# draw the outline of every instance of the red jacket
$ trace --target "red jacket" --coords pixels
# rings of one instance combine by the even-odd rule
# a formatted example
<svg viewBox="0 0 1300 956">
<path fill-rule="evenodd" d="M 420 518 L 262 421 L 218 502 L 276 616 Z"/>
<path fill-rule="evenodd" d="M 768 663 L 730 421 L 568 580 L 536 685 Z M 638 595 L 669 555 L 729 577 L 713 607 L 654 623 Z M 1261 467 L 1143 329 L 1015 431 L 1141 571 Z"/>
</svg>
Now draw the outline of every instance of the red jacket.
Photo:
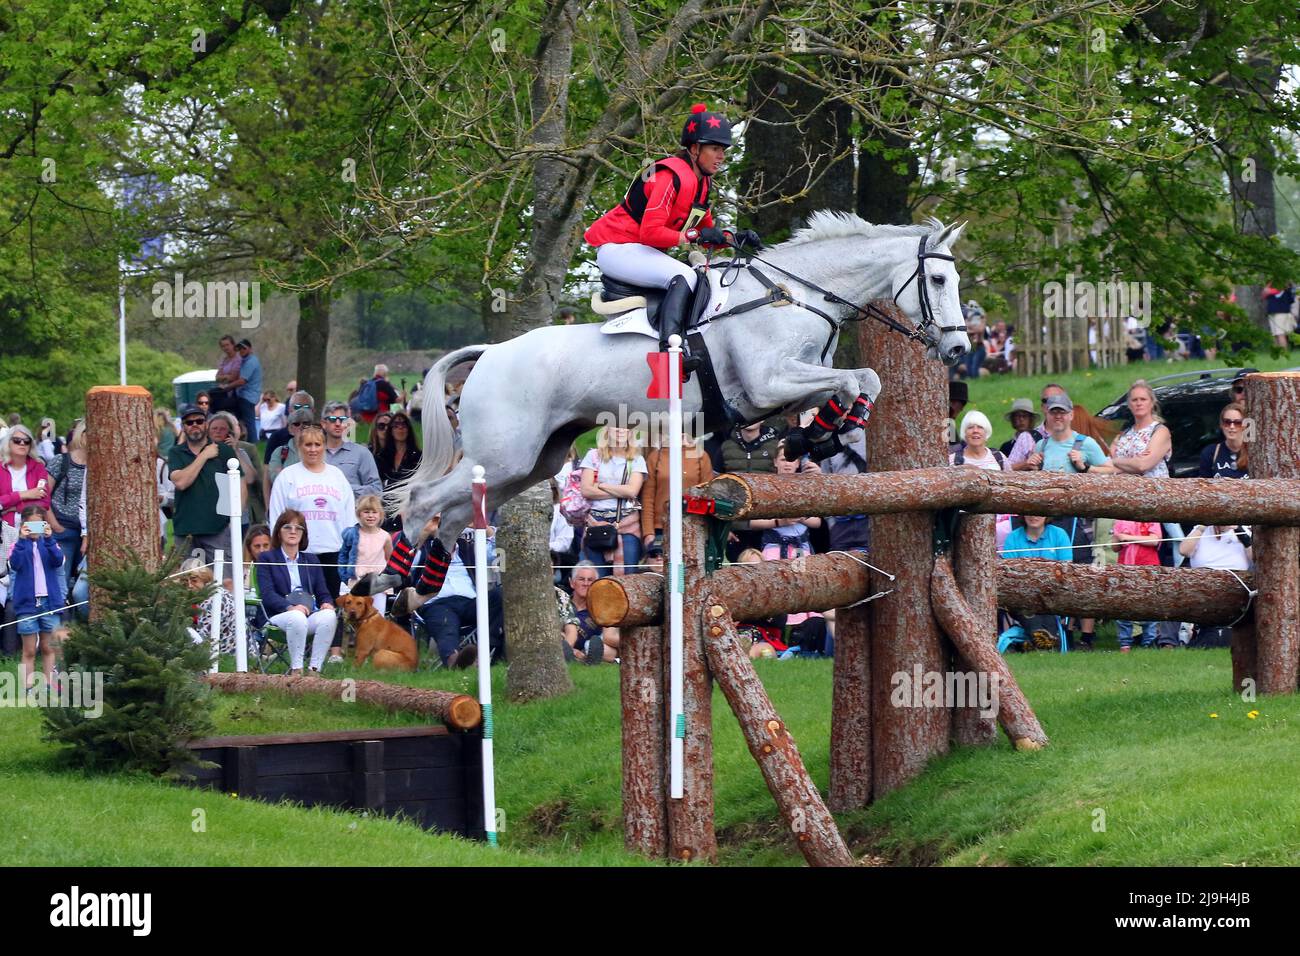
<svg viewBox="0 0 1300 956">
<path fill-rule="evenodd" d="M 693 163 L 678 156 L 671 156 L 656 162 L 653 175 L 645 179 L 639 176 L 631 185 L 623 201 L 592 224 L 584 235 L 586 241 L 597 247 L 606 243 L 639 243 L 664 251 L 677 245 L 693 206 L 697 204 L 707 207 L 711 185 L 710 177 L 699 177 Z M 706 228 L 713 225 L 712 213 L 707 211 L 695 226 Z"/>
<path fill-rule="evenodd" d="M 51 503 L 50 498 L 54 488 L 54 483 L 43 464 L 37 458 L 29 457 L 27 465 L 26 480 L 28 488 L 35 488 L 42 478 L 46 481 L 45 494 L 40 498 L 24 501 L 20 499 L 20 492 L 13 489 L 12 479 L 8 467 L 4 464 L 0 464 L 0 513 L 6 523 L 16 527 L 19 523 L 19 517 L 23 508 L 31 504 L 40 505 L 48 511 Z"/>
</svg>

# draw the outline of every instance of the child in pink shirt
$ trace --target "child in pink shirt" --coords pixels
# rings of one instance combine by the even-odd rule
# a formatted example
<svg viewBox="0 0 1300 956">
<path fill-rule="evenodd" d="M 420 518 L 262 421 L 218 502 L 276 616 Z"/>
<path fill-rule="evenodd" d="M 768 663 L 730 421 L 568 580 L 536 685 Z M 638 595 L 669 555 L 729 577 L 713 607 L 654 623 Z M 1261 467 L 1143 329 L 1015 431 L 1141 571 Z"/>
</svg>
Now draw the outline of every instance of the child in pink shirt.
<svg viewBox="0 0 1300 956">
<path fill-rule="evenodd" d="M 1116 520 L 1113 527 L 1112 536 L 1119 553 L 1119 564 L 1131 566 L 1156 566 L 1160 564 L 1158 549 L 1162 528 L 1160 523 Z M 1117 621 L 1117 632 L 1121 653 L 1130 653 L 1133 642 L 1134 621 Z M 1141 632 L 1140 641 L 1142 647 L 1153 647 L 1156 640 L 1156 622 L 1138 623 Z"/>
</svg>

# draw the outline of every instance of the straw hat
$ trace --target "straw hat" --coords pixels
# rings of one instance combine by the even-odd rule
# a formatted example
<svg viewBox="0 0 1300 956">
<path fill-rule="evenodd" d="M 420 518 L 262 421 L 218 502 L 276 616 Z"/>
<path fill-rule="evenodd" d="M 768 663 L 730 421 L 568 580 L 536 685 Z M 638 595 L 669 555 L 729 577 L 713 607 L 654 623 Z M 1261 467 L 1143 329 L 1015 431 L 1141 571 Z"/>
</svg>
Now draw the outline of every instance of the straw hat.
<svg viewBox="0 0 1300 956">
<path fill-rule="evenodd" d="M 1013 401 L 1010 411 L 1005 414 L 1004 418 L 1010 423 L 1014 414 L 1018 412 L 1028 412 L 1031 416 L 1031 428 L 1035 427 L 1041 422 L 1041 416 L 1035 409 L 1030 399 L 1020 398 Z"/>
</svg>

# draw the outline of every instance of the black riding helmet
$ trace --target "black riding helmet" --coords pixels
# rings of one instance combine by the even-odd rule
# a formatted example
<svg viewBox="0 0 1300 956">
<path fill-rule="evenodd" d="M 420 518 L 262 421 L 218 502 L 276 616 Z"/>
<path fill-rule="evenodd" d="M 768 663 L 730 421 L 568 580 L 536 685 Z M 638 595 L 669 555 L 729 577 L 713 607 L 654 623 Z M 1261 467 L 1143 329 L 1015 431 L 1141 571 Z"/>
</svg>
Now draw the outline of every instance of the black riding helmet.
<svg viewBox="0 0 1300 956">
<path fill-rule="evenodd" d="M 728 147 L 732 146 L 731 124 L 722 114 L 708 110 L 706 104 L 698 103 L 692 107 L 691 113 L 684 126 L 681 138 L 681 146 L 687 147 L 694 143 L 719 145 Z"/>
</svg>

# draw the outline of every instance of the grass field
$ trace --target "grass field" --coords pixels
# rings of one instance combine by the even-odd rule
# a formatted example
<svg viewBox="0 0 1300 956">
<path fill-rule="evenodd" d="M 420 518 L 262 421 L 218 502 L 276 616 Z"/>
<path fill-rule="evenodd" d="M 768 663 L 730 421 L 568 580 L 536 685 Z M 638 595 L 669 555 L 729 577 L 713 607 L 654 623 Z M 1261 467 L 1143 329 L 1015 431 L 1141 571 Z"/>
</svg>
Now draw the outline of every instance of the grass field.
<svg viewBox="0 0 1300 956">
<path fill-rule="evenodd" d="M 1053 743 L 1040 754 L 1017 754 L 1006 745 L 960 750 L 936 761 L 919 780 L 861 811 L 838 819 L 855 852 L 902 864 L 989 865 L 1207 865 L 1300 863 L 1300 789 L 1295 788 L 1293 767 L 1300 727 L 1300 698 L 1246 704 L 1228 691 L 1231 673 L 1227 651 L 1139 651 L 1125 657 L 1115 653 L 1026 655 L 1011 662 Z M 0 830 L 10 835 L 10 865 L 456 865 L 636 865 L 643 862 L 623 852 L 620 817 L 618 677 L 616 667 L 574 668 L 575 694 L 525 707 L 504 702 L 504 672 L 495 669 L 497 792 L 506 819 L 500 850 L 425 833 L 409 824 L 341 812 L 266 805 L 138 777 L 91 776 L 63 768 L 54 747 L 39 741 L 40 714 L 28 709 L 0 709 L 0 779 L 8 799 L 0 802 Z M 733 865 L 798 865 L 802 860 L 777 821 L 776 810 L 721 694 L 714 702 L 716 792 L 721 863 Z M 760 673 L 819 787 L 827 786 L 831 667 L 827 661 L 760 662 Z M 414 721 L 363 706 L 265 696 L 218 698 L 219 733 L 238 733 L 388 726 Z M 408 675 L 402 682 L 473 692 L 473 671 Z M 207 832 L 194 833 L 195 810 L 203 810 Z"/>
</svg>

